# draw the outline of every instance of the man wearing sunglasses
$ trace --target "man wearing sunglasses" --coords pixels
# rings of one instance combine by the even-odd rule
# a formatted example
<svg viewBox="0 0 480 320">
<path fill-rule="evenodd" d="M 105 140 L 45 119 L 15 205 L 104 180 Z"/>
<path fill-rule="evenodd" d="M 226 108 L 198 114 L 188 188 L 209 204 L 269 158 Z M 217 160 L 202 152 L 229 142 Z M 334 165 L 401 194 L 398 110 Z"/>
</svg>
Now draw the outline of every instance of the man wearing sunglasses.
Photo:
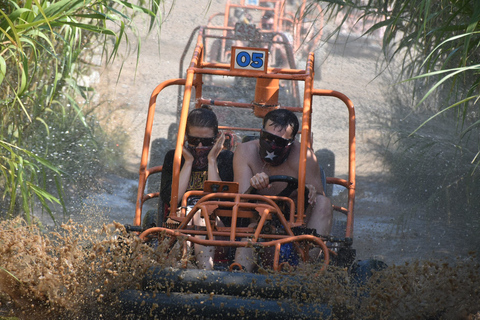
<svg viewBox="0 0 480 320">
<path fill-rule="evenodd" d="M 300 143 L 294 139 L 300 124 L 294 113 L 285 109 L 276 109 L 266 114 L 263 120 L 263 127 L 260 134 L 260 139 L 246 142 L 237 146 L 233 162 L 234 170 L 234 181 L 239 182 L 239 192 L 245 192 L 251 187 L 257 189 L 259 194 L 270 195 L 278 195 L 285 187 L 285 183 L 278 183 L 270 184 L 268 176 L 281 175 L 291 176 L 298 179 L 298 171 L 300 155 Z M 308 200 L 309 207 L 306 212 L 306 223 L 308 228 L 315 229 L 318 234 L 329 235 L 331 229 L 333 214 L 331 203 L 324 193 L 320 169 L 313 150 L 307 149 L 307 157 L 305 185 L 309 189 Z M 253 266 L 253 250 L 246 248 L 238 248 L 236 261 L 250 271 Z M 295 198 L 296 191 L 290 197 Z"/>
<path fill-rule="evenodd" d="M 222 181 L 233 181 L 233 170 L 232 166 L 233 152 L 223 149 L 225 138 L 224 134 L 218 132 L 218 121 L 214 112 L 207 107 L 202 107 L 191 111 L 187 119 L 186 132 L 186 140 L 183 147 L 181 167 L 179 178 L 179 183 L 178 198 L 180 202 L 186 191 L 195 190 L 203 190 L 203 184 L 205 180 Z M 173 164 L 175 150 L 170 150 L 165 156 L 162 170 L 160 196 L 163 203 L 168 206 L 173 205 L 178 206 L 179 204 L 170 204 Z M 214 247 L 206 247 L 195 244 L 195 253 L 199 267 L 203 269 L 212 269 L 213 265 Z M 194 218 L 194 224 L 197 226 L 205 226 L 205 223 L 198 213 Z M 192 207 L 198 199 L 189 198 L 187 205 Z"/>
</svg>

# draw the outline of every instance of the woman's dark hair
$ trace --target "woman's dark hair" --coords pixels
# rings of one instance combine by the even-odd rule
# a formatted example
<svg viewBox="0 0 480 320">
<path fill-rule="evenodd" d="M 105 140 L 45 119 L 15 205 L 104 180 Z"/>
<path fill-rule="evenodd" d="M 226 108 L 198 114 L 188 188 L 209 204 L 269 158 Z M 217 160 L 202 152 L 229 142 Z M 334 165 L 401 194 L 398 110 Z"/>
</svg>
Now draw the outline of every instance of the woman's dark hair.
<svg viewBox="0 0 480 320">
<path fill-rule="evenodd" d="M 214 112 L 210 108 L 206 107 L 202 107 L 192 110 L 189 114 L 187 120 L 186 128 L 186 132 L 188 135 L 190 127 L 203 127 L 212 128 L 216 137 L 218 133 L 218 121 L 216 116 Z"/>
<path fill-rule="evenodd" d="M 264 129 L 268 120 L 272 121 L 274 127 L 280 127 L 281 129 L 285 129 L 289 126 L 293 127 L 292 128 L 292 140 L 298 132 L 299 127 L 299 123 L 296 115 L 292 112 L 286 109 L 275 109 L 265 114 L 263 121 L 263 127 Z"/>
</svg>

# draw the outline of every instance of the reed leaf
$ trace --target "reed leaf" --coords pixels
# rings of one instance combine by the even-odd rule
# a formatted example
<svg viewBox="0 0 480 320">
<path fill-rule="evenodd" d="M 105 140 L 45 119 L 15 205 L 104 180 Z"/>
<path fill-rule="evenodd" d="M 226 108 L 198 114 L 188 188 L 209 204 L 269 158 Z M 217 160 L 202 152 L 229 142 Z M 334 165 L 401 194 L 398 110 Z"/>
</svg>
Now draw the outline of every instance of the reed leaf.
<svg viewBox="0 0 480 320">
<path fill-rule="evenodd" d="M 94 135 L 94 127 L 98 125 L 87 109 L 91 89 L 78 86 L 75 79 L 82 74 L 87 66 L 81 59 L 89 42 L 100 44 L 106 49 L 107 39 L 114 39 L 114 48 L 108 57 L 107 62 L 115 60 L 120 43 L 129 43 L 125 29 L 134 28 L 132 18 L 136 13 L 150 16 L 152 29 L 161 0 L 148 1 L 141 0 L 134 5 L 126 1 L 88 0 L 32 0 L 26 1 L 4 0 L 5 8 L 0 9 L 0 104 L 0 118 L 2 122 L 0 129 L 0 200 L 6 204 L 0 207 L 0 216 L 6 214 L 1 208 L 7 208 L 7 216 L 22 214 L 30 223 L 35 199 L 54 218 L 48 203 L 60 203 L 65 213 L 66 208 L 61 179 L 73 177 L 69 170 L 87 170 L 78 166 L 92 167 L 89 163 L 100 163 L 96 150 L 105 143 L 95 141 L 101 138 Z M 91 153 L 73 157 L 68 155 L 76 149 Z M 78 104 L 79 96 L 86 100 L 85 104 Z M 54 181 L 54 185 L 48 184 L 46 180 Z M 106 20 L 114 23 L 107 27 Z M 63 141 L 68 141 L 68 146 L 62 145 Z"/>
<path fill-rule="evenodd" d="M 381 19 L 363 33 L 367 37 L 380 28 L 385 30 L 381 43 L 387 63 L 392 62 L 399 66 L 395 83 L 403 89 L 407 84 L 411 94 L 411 103 L 393 107 L 391 123 L 398 126 L 392 129 L 392 135 L 400 137 L 396 139 L 398 150 L 390 162 L 395 181 L 399 187 L 404 183 L 403 191 L 399 192 L 402 196 L 402 201 L 422 195 L 417 201 L 425 201 L 425 190 L 432 190 L 431 178 L 438 175 L 437 186 L 449 180 L 456 183 L 448 183 L 445 188 L 428 196 L 436 205 L 434 212 L 449 211 L 454 204 L 458 204 L 458 212 L 478 212 L 480 208 L 480 177 L 477 169 L 480 163 L 480 52 L 480 3 L 476 0 L 408 0 L 404 1 L 362 0 L 341 1 L 333 0 L 321 0 L 326 4 L 325 17 L 342 16 L 341 23 L 328 37 L 332 37 L 342 29 L 342 24 L 354 15 L 362 18 L 356 19 L 359 24 L 364 19 Z M 400 121 L 407 114 L 414 116 L 419 124 L 405 133 Z M 450 155 L 449 161 L 456 166 L 445 167 L 436 156 L 424 151 L 438 149 L 445 155 Z M 416 183 L 408 183 L 410 178 Z M 442 128 L 432 132 L 433 128 Z M 425 130 L 428 135 L 421 135 Z M 409 154 L 403 153 L 408 148 Z M 430 182 L 421 184 L 423 180 Z M 445 192 L 441 196 L 437 192 Z"/>
<path fill-rule="evenodd" d="M 5 78 L 6 72 L 6 62 L 4 58 L 0 55 L 0 86 Z"/>
</svg>

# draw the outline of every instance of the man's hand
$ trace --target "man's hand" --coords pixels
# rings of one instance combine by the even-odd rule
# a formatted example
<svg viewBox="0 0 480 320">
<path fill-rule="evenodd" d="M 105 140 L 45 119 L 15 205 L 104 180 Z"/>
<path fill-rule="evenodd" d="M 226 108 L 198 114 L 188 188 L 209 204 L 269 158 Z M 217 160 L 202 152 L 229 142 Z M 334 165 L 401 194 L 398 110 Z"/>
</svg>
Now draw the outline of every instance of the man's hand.
<svg viewBox="0 0 480 320">
<path fill-rule="evenodd" d="M 268 188 L 272 185 L 269 184 L 269 177 L 266 173 L 262 172 L 260 173 L 258 173 L 251 178 L 250 181 L 250 185 L 256 189 L 259 190 L 266 188 Z"/>
<path fill-rule="evenodd" d="M 316 200 L 317 192 L 316 194 L 316 189 L 313 185 L 309 184 L 306 184 L 305 187 L 309 190 L 308 199 L 308 203 L 311 205 L 315 204 Z"/>
</svg>

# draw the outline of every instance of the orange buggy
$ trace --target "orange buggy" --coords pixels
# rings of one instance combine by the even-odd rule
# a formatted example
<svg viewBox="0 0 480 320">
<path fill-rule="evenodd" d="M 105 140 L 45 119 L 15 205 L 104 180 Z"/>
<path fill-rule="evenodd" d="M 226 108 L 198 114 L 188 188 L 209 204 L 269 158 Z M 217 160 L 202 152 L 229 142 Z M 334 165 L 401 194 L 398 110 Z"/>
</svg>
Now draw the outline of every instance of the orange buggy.
<svg viewBox="0 0 480 320">
<path fill-rule="evenodd" d="M 269 67 L 269 47 L 264 45 L 263 30 L 243 28 L 237 25 L 228 39 L 247 41 L 253 47 L 231 46 L 230 63 L 210 62 L 207 48 L 209 27 L 199 27 L 196 46 L 185 77 L 166 81 L 155 87 L 150 100 L 142 154 L 134 226 L 126 226 L 147 243 L 157 239 L 174 242 L 180 239 L 206 246 L 225 248 L 251 247 L 258 251 L 266 250 L 270 252 L 265 261 L 257 262 L 267 274 L 232 272 L 235 263 L 231 260 L 216 261 L 217 270 L 179 269 L 154 269 L 146 276 L 141 290 L 126 291 L 120 296 L 124 307 L 130 314 L 155 316 L 193 314 L 208 318 L 222 318 L 227 314 L 240 317 L 310 318 L 331 317 L 331 311 L 327 305 L 302 303 L 302 313 L 298 314 L 298 305 L 292 305 L 287 295 L 302 293 L 302 281 L 309 281 L 296 274 L 294 260 L 320 264 L 315 276 L 320 276 L 329 265 L 350 267 L 355 259 L 355 251 L 352 247 L 355 192 L 355 114 L 352 102 L 341 92 L 314 88 L 314 55 L 310 52 L 305 69 Z M 261 125 L 251 126 L 273 108 L 286 108 L 300 115 L 301 123 L 301 150 L 298 180 L 283 176 L 271 178 L 291 184 L 299 190 L 297 204 L 284 195 L 268 196 L 253 194 L 239 194 L 236 182 L 206 181 L 203 191 L 188 191 L 182 199 L 178 198 L 178 180 L 188 112 L 192 108 L 198 108 L 207 103 L 219 114 L 219 129 L 234 133 L 235 137 L 257 135 Z M 333 206 L 335 211 L 343 215 L 344 231 L 341 237 L 301 232 L 305 218 L 305 160 L 308 148 L 312 146 L 312 100 L 324 96 L 336 97 L 342 101 L 348 114 L 348 179 L 327 177 L 325 182 L 346 188 L 348 196 L 345 204 Z M 165 212 L 163 204 L 148 225 L 142 225 L 143 207 L 145 202 L 158 197 L 159 193 L 145 193 L 146 182 L 152 175 L 161 173 L 162 166 L 148 167 L 151 137 L 157 98 L 164 88 L 177 84 L 183 91 L 174 160 L 171 203 L 182 203 L 179 215 L 174 205 Z M 226 100 L 232 86 L 226 79 L 243 79 L 254 86 L 251 95 L 240 101 L 233 96 Z M 202 231 L 189 223 L 198 211 L 205 220 L 207 225 Z M 237 227 L 237 221 L 242 218 L 255 218 L 258 222 L 257 227 Z M 310 261 L 308 250 L 313 247 L 321 248 L 321 261 Z M 192 196 L 201 198 L 188 214 L 185 208 L 187 199 Z M 229 227 L 215 225 L 216 217 L 228 217 L 232 222 Z M 281 271 L 290 271 L 281 281 L 268 275 Z M 242 110 L 233 117 L 221 117 L 222 113 L 231 114 L 232 110 Z M 248 117 L 246 122 L 239 121 L 237 116 Z M 184 254 L 189 255 L 188 248 L 185 244 Z M 292 100 L 292 91 L 298 95 Z"/>
<path fill-rule="evenodd" d="M 299 55 L 298 59 L 307 58 L 308 53 L 319 46 L 323 31 L 323 10 L 317 2 L 303 0 L 299 1 L 275 0 L 242 0 L 237 3 L 233 3 L 228 0 L 225 7 L 225 12 L 217 13 L 210 16 L 207 26 L 213 29 L 217 28 L 222 34 L 225 37 L 232 32 L 237 22 L 255 26 L 256 30 L 269 31 L 287 35 L 294 53 Z M 225 55 L 229 50 L 221 50 Z"/>
</svg>

